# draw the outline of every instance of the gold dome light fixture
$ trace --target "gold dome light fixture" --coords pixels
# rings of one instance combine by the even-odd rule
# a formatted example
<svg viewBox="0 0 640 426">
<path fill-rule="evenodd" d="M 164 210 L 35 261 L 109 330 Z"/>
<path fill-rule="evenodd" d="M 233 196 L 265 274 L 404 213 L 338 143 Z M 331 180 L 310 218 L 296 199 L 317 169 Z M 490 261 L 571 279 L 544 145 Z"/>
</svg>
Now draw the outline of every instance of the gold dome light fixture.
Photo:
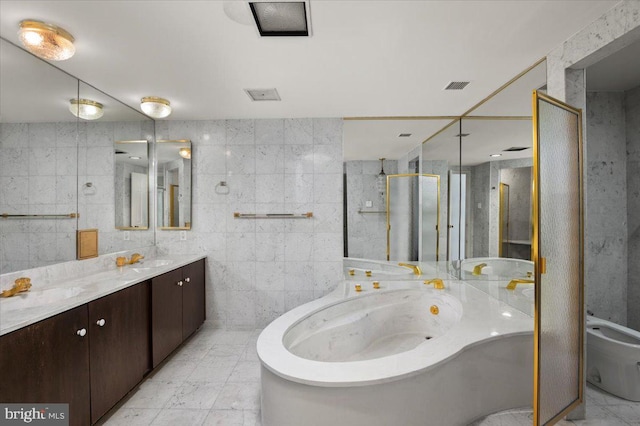
<svg viewBox="0 0 640 426">
<path fill-rule="evenodd" d="M 180 148 L 178 153 L 179 153 L 180 156 L 185 159 L 191 159 L 191 149 L 186 147 L 182 148 Z"/>
<path fill-rule="evenodd" d="M 170 115 L 172 111 L 169 101 L 163 98 L 150 96 L 151 97 L 143 97 L 141 100 L 141 108 L 144 113 L 149 116 L 153 118 L 164 118 Z"/>
<path fill-rule="evenodd" d="M 71 113 L 75 116 L 85 120 L 95 120 L 101 118 L 103 115 L 103 106 L 101 103 L 86 99 L 71 99 L 69 109 Z"/>
<path fill-rule="evenodd" d="M 75 54 L 74 37 L 64 29 L 55 25 L 35 20 L 24 20 L 20 22 L 20 28 L 18 32 L 19 37 L 22 43 L 28 51 L 41 58 L 53 61 L 62 61 L 70 58 Z"/>
</svg>

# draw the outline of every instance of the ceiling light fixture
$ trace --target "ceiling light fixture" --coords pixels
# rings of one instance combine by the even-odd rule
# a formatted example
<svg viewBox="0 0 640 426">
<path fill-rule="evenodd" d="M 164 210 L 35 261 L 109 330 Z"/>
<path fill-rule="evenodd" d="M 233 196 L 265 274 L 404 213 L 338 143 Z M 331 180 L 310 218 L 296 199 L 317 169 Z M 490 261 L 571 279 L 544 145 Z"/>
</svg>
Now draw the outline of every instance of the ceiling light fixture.
<svg viewBox="0 0 640 426">
<path fill-rule="evenodd" d="M 248 2 L 259 32 L 261 36 L 309 36 L 309 31 L 307 17 L 307 8 L 304 1 L 292 2 L 293 1 L 277 2 Z"/>
<path fill-rule="evenodd" d="M 385 159 L 386 158 L 380 158 L 381 166 L 381 170 L 377 177 L 376 184 L 377 189 L 380 194 L 382 194 L 385 192 L 387 183 L 387 176 L 383 168 L 383 163 Z"/>
<path fill-rule="evenodd" d="M 169 101 L 163 98 L 149 96 L 151 97 L 143 97 L 141 100 L 141 108 L 144 113 L 149 116 L 153 118 L 164 118 L 170 115 L 172 111 Z"/>
<path fill-rule="evenodd" d="M 71 113 L 75 116 L 85 120 L 95 120 L 101 118 L 103 115 L 103 106 L 101 103 L 86 99 L 71 99 L 69 109 Z"/>
<path fill-rule="evenodd" d="M 191 159 L 191 149 L 189 148 L 184 147 L 179 150 L 179 155 L 183 158 L 187 159 Z"/>
<path fill-rule="evenodd" d="M 22 43 L 28 51 L 41 58 L 53 61 L 62 61 L 70 58 L 75 54 L 74 37 L 64 29 L 55 25 L 35 20 L 22 20 L 20 24 L 18 35 Z"/>
</svg>

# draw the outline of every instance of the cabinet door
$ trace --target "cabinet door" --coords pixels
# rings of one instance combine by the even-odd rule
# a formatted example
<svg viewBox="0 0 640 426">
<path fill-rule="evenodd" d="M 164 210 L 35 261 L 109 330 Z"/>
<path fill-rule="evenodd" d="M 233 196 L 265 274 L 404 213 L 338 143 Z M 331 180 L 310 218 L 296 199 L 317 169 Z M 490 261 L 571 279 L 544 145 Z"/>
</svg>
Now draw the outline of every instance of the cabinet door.
<svg viewBox="0 0 640 426">
<path fill-rule="evenodd" d="M 183 286 L 182 269 L 177 269 L 152 279 L 151 290 L 151 309 L 152 313 L 151 317 L 152 337 L 152 365 L 153 369 L 172 352 L 182 341 L 182 290 Z"/>
<path fill-rule="evenodd" d="M 150 366 L 149 329 L 149 290 L 148 281 L 122 290 L 89 303 L 88 308 L 89 315 L 91 398 L 91 422 L 95 423 L 128 392 L 139 383 Z"/>
<path fill-rule="evenodd" d="M 200 260 L 182 268 L 183 272 L 183 311 L 182 334 L 184 339 L 191 335 L 205 320 L 205 279 L 204 260 Z"/>
<path fill-rule="evenodd" d="M 84 305 L 0 337 L 0 400 L 4 403 L 68 403 L 70 425 L 87 426 L 90 422 L 89 355 L 89 335 L 80 336 L 76 333 L 80 330 L 87 330 L 87 307 Z"/>
</svg>

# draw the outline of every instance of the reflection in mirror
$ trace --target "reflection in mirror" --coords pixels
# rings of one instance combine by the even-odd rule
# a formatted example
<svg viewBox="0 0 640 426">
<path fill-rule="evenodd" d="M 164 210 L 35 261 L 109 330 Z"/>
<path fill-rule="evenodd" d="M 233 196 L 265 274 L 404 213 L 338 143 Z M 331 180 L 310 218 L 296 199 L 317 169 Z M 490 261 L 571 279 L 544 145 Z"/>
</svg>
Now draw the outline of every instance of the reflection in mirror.
<svg viewBox="0 0 640 426">
<path fill-rule="evenodd" d="M 440 195 L 438 229 L 445 232 L 438 232 L 438 260 L 451 260 L 456 257 L 459 250 L 459 239 L 457 235 L 459 226 L 458 209 L 459 197 L 454 195 L 460 188 L 457 171 L 460 157 L 458 138 L 460 122 L 456 120 L 428 139 L 422 146 L 422 172 L 439 177 L 440 187 Z"/>
<path fill-rule="evenodd" d="M 133 230 L 147 229 L 149 221 L 148 215 L 149 207 L 149 173 L 148 144 L 146 140 L 136 141 L 115 141 L 115 225 L 117 229 L 128 229 Z"/>
<path fill-rule="evenodd" d="M 192 157 L 191 142 L 187 140 L 159 140 L 157 144 L 157 192 L 157 220 L 158 228 L 166 230 L 173 229 L 187 230 L 191 228 L 191 169 Z"/>
<path fill-rule="evenodd" d="M 148 206 L 146 191 L 141 189 L 138 198 L 130 195 L 131 184 L 125 181 L 126 175 L 132 172 L 141 174 L 136 181 L 140 189 L 149 187 L 149 161 L 142 158 L 134 164 L 130 163 L 125 167 L 123 157 L 142 157 L 147 155 L 147 141 L 154 139 L 154 122 L 142 114 L 100 91 L 84 83 L 80 83 L 80 98 L 103 104 L 103 115 L 98 119 L 80 121 L 79 159 L 79 229 L 98 229 L 99 254 L 146 247 L 154 244 L 154 231 L 149 229 Z M 120 141 L 141 141 L 141 143 L 117 143 Z M 115 154 L 120 150 L 130 154 Z"/>
<path fill-rule="evenodd" d="M 76 184 L 77 168 L 78 119 L 69 112 L 70 100 L 78 98 L 78 80 L 6 41 L 0 39 L 0 176 L 0 252 L 0 274 L 73 260 L 76 256 L 76 237 L 78 204 Z"/>
<path fill-rule="evenodd" d="M 438 232 L 440 193 L 439 175 L 400 174 L 398 175 L 388 175 L 387 181 L 387 260 L 402 261 L 438 261 Z"/>
</svg>

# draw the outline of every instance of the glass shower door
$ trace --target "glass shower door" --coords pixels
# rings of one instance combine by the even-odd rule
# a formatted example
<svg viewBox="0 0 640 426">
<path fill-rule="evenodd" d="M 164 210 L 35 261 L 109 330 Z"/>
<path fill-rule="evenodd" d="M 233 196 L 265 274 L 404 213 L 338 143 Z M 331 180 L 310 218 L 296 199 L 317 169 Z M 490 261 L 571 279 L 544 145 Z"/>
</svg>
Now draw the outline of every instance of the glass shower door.
<svg viewBox="0 0 640 426">
<path fill-rule="evenodd" d="M 532 257 L 535 267 L 534 396 L 534 425 L 553 425 L 581 403 L 583 398 L 584 329 L 583 306 L 583 268 L 582 125 L 581 112 L 559 101 L 534 91 L 533 98 L 534 148 L 534 180 Z"/>
</svg>

